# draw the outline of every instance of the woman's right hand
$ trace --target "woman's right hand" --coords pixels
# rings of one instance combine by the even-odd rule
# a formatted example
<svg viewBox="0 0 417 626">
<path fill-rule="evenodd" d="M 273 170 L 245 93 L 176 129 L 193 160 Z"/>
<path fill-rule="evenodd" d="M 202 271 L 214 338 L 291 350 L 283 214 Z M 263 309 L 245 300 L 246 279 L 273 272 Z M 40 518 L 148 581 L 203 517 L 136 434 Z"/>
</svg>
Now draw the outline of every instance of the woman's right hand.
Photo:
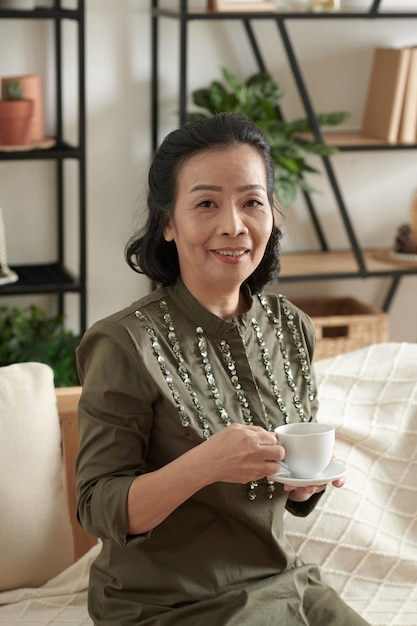
<svg viewBox="0 0 417 626">
<path fill-rule="evenodd" d="M 285 450 L 277 441 L 275 434 L 267 431 L 261 427 L 237 424 L 233 424 L 213 435 L 206 441 L 194 449 L 196 454 L 199 453 L 201 466 L 206 476 L 207 484 L 215 482 L 246 483 L 280 471 L 280 463 L 285 455 Z"/>
</svg>

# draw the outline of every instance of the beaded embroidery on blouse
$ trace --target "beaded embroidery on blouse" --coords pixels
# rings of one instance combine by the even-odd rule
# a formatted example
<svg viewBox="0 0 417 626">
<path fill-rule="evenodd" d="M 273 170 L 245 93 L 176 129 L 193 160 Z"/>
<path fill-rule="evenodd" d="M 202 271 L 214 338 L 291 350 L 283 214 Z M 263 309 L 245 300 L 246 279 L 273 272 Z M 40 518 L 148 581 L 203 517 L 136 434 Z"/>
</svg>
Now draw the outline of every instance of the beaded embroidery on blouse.
<svg viewBox="0 0 417 626">
<path fill-rule="evenodd" d="M 169 343 L 177 364 L 177 372 L 194 406 L 205 439 L 212 435 L 203 405 L 193 387 L 191 375 L 187 369 L 167 302 L 162 300 L 159 306 L 165 325 Z M 191 418 L 186 411 L 180 392 L 174 385 L 173 378 L 161 349 L 156 332 L 145 315 L 137 309 L 135 316 L 144 324 L 150 339 L 154 356 L 178 409 L 180 422 L 183 427 L 190 427 Z M 284 335 L 281 323 L 270 308 L 265 295 L 259 294 L 258 298 L 269 320 L 275 327 L 275 333 L 283 360 L 286 382 L 291 392 L 293 405 L 300 421 L 307 421 L 308 417 L 305 413 L 292 371 L 291 364 L 284 341 Z M 196 341 L 201 360 L 201 367 L 220 420 L 225 426 L 229 426 L 232 421 L 220 398 L 219 390 L 208 355 L 207 344 L 202 326 L 196 326 Z M 293 316 L 284 296 L 279 297 L 286 324 L 289 330 L 297 352 L 301 373 L 307 385 L 309 401 L 314 400 L 316 393 L 313 384 L 307 355 Z M 284 400 L 283 394 L 274 377 L 272 364 L 262 331 L 256 319 L 252 318 L 251 323 L 261 354 L 266 376 L 270 384 L 277 405 L 286 424 L 291 420 L 290 412 Z M 245 424 L 253 424 L 253 419 L 245 393 L 240 382 L 236 365 L 227 340 L 220 340 L 220 347 L 233 389 L 239 402 Z M 257 480 L 249 484 L 248 498 L 253 501 L 256 497 Z M 265 422 L 268 430 L 273 430 L 273 425 L 270 420 L 264 403 L 262 402 Z M 267 481 L 266 497 L 271 498 L 275 487 L 273 482 Z"/>
</svg>

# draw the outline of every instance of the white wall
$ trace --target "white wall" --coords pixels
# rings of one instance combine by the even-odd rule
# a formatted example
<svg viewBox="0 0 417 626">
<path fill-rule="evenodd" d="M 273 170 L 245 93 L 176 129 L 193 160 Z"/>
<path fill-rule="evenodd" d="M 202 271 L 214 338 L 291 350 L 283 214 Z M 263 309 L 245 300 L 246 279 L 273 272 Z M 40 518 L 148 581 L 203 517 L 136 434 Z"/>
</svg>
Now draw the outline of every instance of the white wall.
<svg viewBox="0 0 417 626">
<path fill-rule="evenodd" d="M 86 0 L 88 206 L 88 324 L 126 305 L 148 290 L 148 281 L 132 272 L 123 261 L 124 244 L 143 215 L 146 191 L 146 175 L 150 157 L 150 3 L 146 0 Z M 318 110 L 349 110 L 352 115 L 347 127 L 355 130 L 360 126 L 373 47 L 377 45 L 411 45 L 417 43 L 417 22 L 409 20 L 291 22 L 289 29 L 306 76 L 308 87 Z M 391 246 L 398 225 L 408 220 L 411 195 L 417 185 L 417 154 L 413 150 L 381 153 L 344 153 L 335 157 L 336 171 L 360 241 L 365 246 Z M 0 169 L 0 205 L 5 213 L 10 264 L 53 256 L 53 200 L 49 191 L 55 183 L 51 164 L 35 162 L 2 162 Z M 191 91 L 220 76 L 220 68 L 225 65 L 243 79 L 257 70 L 241 25 L 235 22 L 194 22 L 190 24 L 189 44 L 190 48 L 189 79 Z M 50 31 L 46 25 L 6 21 L 0 24 L 0 76 L 15 73 L 41 73 L 46 85 L 50 82 Z M 162 135 L 177 125 L 178 22 L 164 18 L 161 22 L 162 47 L 161 82 L 161 103 Z M 282 107 L 287 118 L 304 115 L 274 23 L 258 21 L 255 28 L 261 33 L 262 49 L 272 75 L 287 90 Z M 290 296 L 351 295 L 377 306 L 381 306 L 388 284 L 385 280 L 353 280 L 282 285 L 282 290 Z M 391 330 L 390 339 L 397 341 L 417 341 L 417 276 L 403 279 L 390 312 Z M 316 247 L 316 243 L 301 197 L 286 216 L 284 250 Z M 321 192 L 315 197 L 330 241 L 337 247 L 346 247 L 346 237 L 334 211 L 333 197 L 323 175 L 311 180 Z M 67 127 L 70 134 L 77 126 L 71 86 L 75 75 L 75 59 L 67 65 Z M 386 7 L 407 6 L 417 10 L 417 0 L 385 0 Z M 69 320 L 75 319 L 76 297 L 70 301 Z M 53 132 L 53 116 L 47 111 L 47 128 Z M 22 298 L 2 298 L 0 302 L 24 303 Z M 74 237 L 76 226 L 72 220 L 68 225 L 69 236 Z M 74 262 L 77 254 L 73 242 L 69 241 Z M 50 87 L 46 86 L 46 101 L 50 103 Z M 77 204 L 69 192 L 68 202 Z M 69 31 L 68 48 L 73 43 Z"/>
</svg>

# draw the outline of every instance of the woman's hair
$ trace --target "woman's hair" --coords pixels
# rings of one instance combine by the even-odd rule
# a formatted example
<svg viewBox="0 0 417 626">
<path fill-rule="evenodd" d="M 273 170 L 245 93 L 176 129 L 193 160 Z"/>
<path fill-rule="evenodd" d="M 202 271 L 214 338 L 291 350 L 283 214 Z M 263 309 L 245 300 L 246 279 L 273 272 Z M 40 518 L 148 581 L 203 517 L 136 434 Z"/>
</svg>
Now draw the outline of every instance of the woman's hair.
<svg viewBox="0 0 417 626">
<path fill-rule="evenodd" d="M 168 134 L 156 152 L 148 175 L 148 217 L 144 228 L 133 236 L 126 245 L 125 256 L 128 265 L 135 271 L 146 275 L 154 281 L 163 285 L 169 285 L 175 282 L 180 272 L 176 246 L 173 241 L 167 242 L 164 237 L 164 229 L 173 214 L 176 201 L 178 175 L 182 166 L 190 156 L 208 150 L 220 150 L 245 144 L 254 147 L 262 157 L 265 165 L 267 185 L 267 196 L 272 211 L 274 207 L 274 167 L 271 157 L 268 143 L 257 125 L 245 116 L 227 113 L 221 113 L 212 117 L 188 123 Z M 261 291 L 268 282 L 279 274 L 279 240 L 281 236 L 281 230 L 274 225 L 261 262 L 246 282 L 254 294 Z"/>
</svg>

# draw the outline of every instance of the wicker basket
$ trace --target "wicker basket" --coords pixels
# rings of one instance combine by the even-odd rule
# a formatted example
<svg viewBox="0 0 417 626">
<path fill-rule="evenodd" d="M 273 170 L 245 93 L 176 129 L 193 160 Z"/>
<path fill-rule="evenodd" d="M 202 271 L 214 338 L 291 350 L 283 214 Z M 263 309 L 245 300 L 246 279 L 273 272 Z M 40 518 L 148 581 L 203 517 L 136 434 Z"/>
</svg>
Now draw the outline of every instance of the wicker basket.
<svg viewBox="0 0 417 626">
<path fill-rule="evenodd" d="M 316 331 L 317 339 L 317 344 L 314 356 L 315 361 L 358 349 L 371 344 L 388 341 L 388 315 L 379 309 L 360 302 L 350 297 L 341 298 L 303 299 L 291 300 L 311 317 Z"/>
</svg>

